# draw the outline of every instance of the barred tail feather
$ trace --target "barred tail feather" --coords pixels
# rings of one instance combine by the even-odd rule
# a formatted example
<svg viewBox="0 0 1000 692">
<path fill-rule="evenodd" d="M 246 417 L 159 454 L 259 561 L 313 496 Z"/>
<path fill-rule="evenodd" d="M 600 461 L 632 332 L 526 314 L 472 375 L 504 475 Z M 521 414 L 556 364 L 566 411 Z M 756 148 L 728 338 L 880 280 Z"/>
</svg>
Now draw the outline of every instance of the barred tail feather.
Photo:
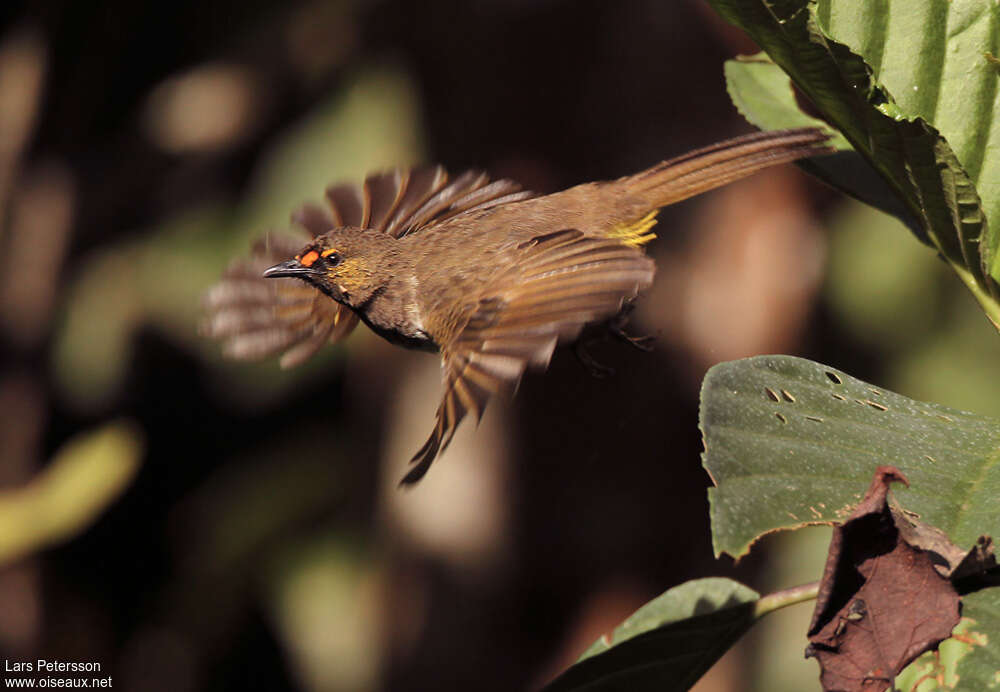
<svg viewBox="0 0 1000 692">
<path fill-rule="evenodd" d="M 624 185 L 626 193 L 643 197 L 651 209 L 657 209 L 738 180 L 769 167 L 794 161 L 801 158 L 830 153 L 832 149 L 827 145 L 828 135 L 818 128 L 800 128 L 788 130 L 756 133 L 724 141 L 665 161 L 643 172 L 614 181 L 611 185 Z M 648 217 L 637 223 L 638 228 Z"/>
</svg>

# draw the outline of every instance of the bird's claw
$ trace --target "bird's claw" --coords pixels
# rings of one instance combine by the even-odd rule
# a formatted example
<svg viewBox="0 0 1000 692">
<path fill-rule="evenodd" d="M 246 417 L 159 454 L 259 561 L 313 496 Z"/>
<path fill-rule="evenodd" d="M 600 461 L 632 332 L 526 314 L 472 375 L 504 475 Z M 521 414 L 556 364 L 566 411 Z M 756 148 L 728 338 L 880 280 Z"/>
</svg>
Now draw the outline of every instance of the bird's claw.
<svg viewBox="0 0 1000 692">
<path fill-rule="evenodd" d="M 574 352 L 581 365 L 588 370 L 592 377 L 599 379 L 603 379 L 616 374 L 616 372 L 613 368 L 598 363 L 590 354 L 586 349 L 586 344 L 582 341 L 577 341 L 574 346 Z"/>
<path fill-rule="evenodd" d="M 609 328 L 611 334 L 620 340 L 643 352 L 651 352 L 654 350 L 653 343 L 656 337 L 649 335 L 636 337 L 627 334 L 620 325 L 611 325 Z"/>
<path fill-rule="evenodd" d="M 619 314 L 610 320 L 607 325 L 608 330 L 613 336 L 639 350 L 645 352 L 650 352 L 654 350 L 652 344 L 656 338 L 652 336 L 646 336 L 636 337 L 628 334 L 623 330 L 634 307 L 634 302 L 628 301 L 623 307 Z"/>
</svg>

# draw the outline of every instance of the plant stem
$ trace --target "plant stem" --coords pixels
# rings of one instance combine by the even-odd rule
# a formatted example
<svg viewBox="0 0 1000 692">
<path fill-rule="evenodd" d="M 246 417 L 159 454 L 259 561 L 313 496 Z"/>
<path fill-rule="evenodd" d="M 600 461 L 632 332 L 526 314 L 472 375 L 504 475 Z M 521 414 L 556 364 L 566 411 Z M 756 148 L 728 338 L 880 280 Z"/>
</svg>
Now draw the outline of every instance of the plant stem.
<svg viewBox="0 0 1000 692">
<path fill-rule="evenodd" d="M 819 590 L 819 581 L 806 584 L 778 591 L 763 597 L 757 601 L 754 610 L 754 618 L 759 618 L 778 609 L 816 598 Z"/>
<path fill-rule="evenodd" d="M 973 294 L 982 307 L 991 323 L 1000 331 L 1000 306 L 987 290 L 983 289 L 976 281 L 972 273 L 965 268 L 954 262 L 949 262 L 950 265 Z M 990 282 L 990 276 L 985 279 Z"/>
</svg>

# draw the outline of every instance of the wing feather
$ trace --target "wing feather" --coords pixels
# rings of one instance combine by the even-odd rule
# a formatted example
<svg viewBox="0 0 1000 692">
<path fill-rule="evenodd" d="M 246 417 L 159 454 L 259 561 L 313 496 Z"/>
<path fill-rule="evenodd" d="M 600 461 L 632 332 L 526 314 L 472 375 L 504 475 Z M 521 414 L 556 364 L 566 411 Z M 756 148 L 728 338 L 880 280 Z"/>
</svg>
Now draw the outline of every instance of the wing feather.
<svg viewBox="0 0 1000 692">
<path fill-rule="evenodd" d="M 401 482 L 409 485 L 421 479 L 437 455 L 447 447 L 463 418 L 470 413 L 480 418 L 491 396 L 514 391 L 527 367 L 546 368 L 558 342 L 575 338 L 586 324 L 610 318 L 620 311 L 624 303 L 651 284 L 656 267 L 641 251 L 609 239 L 586 237 L 581 231 L 567 230 L 534 238 L 516 247 L 508 269 L 491 282 L 467 316 L 464 325 L 450 342 L 442 345 L 444 361 L 444 392 L 433 433 L 411 461 L 411 468 Z"/>
<path fill-rule="evenodd" d="M 409 171 L 395 170 L 368 176 L 364 183 L 364 197 L 366 205 L 366 218 L 364 226 L 384 230 L 385 222 L 390 218 L 402 201 L 409 183 Z"/>
<path fill-rule="evenodd" d="M 292 222 L 306 229 L 313 236 L 318 236 L 332 229 L 336 226 L 336 222 L 334 218 L 328 210 L 313 203 L 305 203 L 292 213 Z M 296 248 L 291 251 L 295 252 L 300 248 Z"/>
<path fill-rule="evenodd" d="M 412 232 L 426 226 L 438 217 L 447 212 L 455 200 L 461 197 L 466 193 L 477 190 L 485 184 L 488 178 L 483 172 L 469 170 L 458 176 L 453 182 L 431 196 L 417 209 L 413 213 L 407 224 L 407 233 Z"/>
<path fill-rule="evenodd" d="M 439 165 L 434 167 L 413 169 L 409 173 L 404 191 L 399 206 L 381 229 L 395 236 L 400 236 L 406 233 L 410 228 L 410 220 L 413 214 L 417 210 L 431 197 L 442 189 L 447 183 L 449 178 L 445 169 Z"/>
<path fill-rule="evenodd" d="M 357 318 L 352 312 L 306 284 L 293 279 L 263 279 L 262 273 L 264 269 L 296 253 L 306 241 L 303 235 L 271 234 L 255 244 L 249 257 L 234 263 L 224 272 L 222 280 L 208 291 L 204 300 L 206 315 L 201 324 L 202 333 L 223 342 L 223 353 L 228 357 L 240 360 L 257 360 L 284 352 L 280 361 L 282 367 L 291 367 L 304 361 L 326 343 L 342 339 L 357 325 Z M 303 206 L 299 216 L 305 228 L 319 228 L 326 224 L 320 209 L 307 210 Z"/>
<path fill-rule="evenodd" d="M 303 234 L 272 234 L 255 245 L 249 257 L 230 266 L 219 283 L 210 289 L 205 300 L 207 312 L 201 332 L 223 342 L 223 352 L 231 358 L 258 359 L 284 352 L 279 363 L 286 368 L 300 364 L 317 352 L 324 344 L 339 341 L 352 332 L 359 320 L 355 314 L 305 283 L 291 279 L 263 279 L 263 270 L 298 253 L 309 238 Z M 442 166 L 392 170 L 368 175 L 362 185 L 340 183 L 326 188 L 326 207 L 306 202 L 292 213 L 292 222 L 315 237 L 341 225 L 374 228 L 398 237 L 418 231 L 462 213 L 486 209 L 534 196 L 510 180 L 492 180 L 480 171 L 468 171 L 451 180 Z"/>
<path fill-rule="evenodd" d="M 366 205 L 364 199 L 363 190 L 353 183 L 342 183 L 328 187 L 326 191 L 326 197 L 330 208 L 333 214 L 336 226 L 366 227 Z"/>
</svg>

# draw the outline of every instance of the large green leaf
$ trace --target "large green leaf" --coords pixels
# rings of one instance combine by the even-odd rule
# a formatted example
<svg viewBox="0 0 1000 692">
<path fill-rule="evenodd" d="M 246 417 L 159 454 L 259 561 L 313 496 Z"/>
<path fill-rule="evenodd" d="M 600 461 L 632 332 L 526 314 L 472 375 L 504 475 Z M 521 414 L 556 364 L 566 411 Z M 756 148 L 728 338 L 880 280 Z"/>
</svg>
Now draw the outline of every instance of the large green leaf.
<svg viewBox="0 0 1000 692">
<path fill-rule="evenodd" d="M 725 18 L 746 30 L 818 110 L 883 177 L 908 211 L 900 217 L 917 227 L 918 236 L 938 249 L 973 292 L 994 321 L 1000 324 L 1000 307 L 995 300 L 1000 267 L 995 255 L 1000 236 L 987 225 L 987 212 L 1000 212 L 1000 154 L 990 154 L 997 72 L 989 57 L 995 52 L 997 7 L 989 0 L 916 0 L 890 8 L 888 0 L 736 0 L 709 0 Z M 786 127 L 791 116 L 786 107 L 748 107 L 763 87 L 787 105 L 787 85 L 748 70 L 729 70 L 730 90 L 744 114 L 760 127 Z M 822 176 L 837 186 L 858 193 L 855 165 Z"/>
<path fill-rule="evenodd" d="M 1000 518 L 996 498 L 1000 497 L 1000 421 L 930 403 L 919 402 L 873 386 L 827 366 L 791 356 L 762 356 L 717 365 L 708 372 L 702 385 L 700 423 L 705 442 L 704 464 L 717 485 L 710 492 L 715 551 L 740 556 L 758 536 L 773 530 L 841 520 L 862 496 L 877 465 L 893 465 L 905 472 L 912 487 L 894 490 L 902 506 L 946 532 L 955 544 L 970 547 L 982 533 L 1000 537 Z"/>
<path fill-rule="evenodd" d="M 545 688 L 543 692 L 680 691 L 689 689 L 714 662 L 751 627 L 757 616 L 755 607 L 760 595 L 747 587 L 725 578 L 706 578 L 685 583 L 671 589 L 642 607 L 615 629 L 609 641 L 600 639 L 584 653 L 580 660 Z"/>
<path fill-rule="evenodd" d="M 725 69 L 727 88 L 734 105 L 747 120 L 765 129 L 780 129 L 800 127 L 826 127 L 824 122 L 801 110 L 788 75 L 763 53 L 726 62 Z M 837 132 L 830 142 L 838 151 L 832 155 L 798 161 L 801 167 L 837 189 L 902 220 L 923 243 L 932 244 L 918 218 L 913 215 L 893 188 L 861 155 L 854 151 L 844 137 Z"/>
<path fill-rule="evenodd" d="M 860 499 L 877 465 L 894 465 L 908 475 L 911 488 L 893 488 L 898 502 L 925 522 L 944 530 L 955 544 L 969 548 L 981 534 L 1000 536 L 1000 421 L 942 406 L 915 401 L 870 385 L 827 366 L 791 356 L 763 356 L 717 365 L 708 372 L 702 387 L 700 421 L 705 446 L 704 463 L 716 486 L 709 491 L 715 553 L 744 554 L 752 542 L 767 532 L 841 520 Z M 962 652 L 957 663 L 960 690 L 984 690 L 1000 681 L 1000 589 L 992 588 L 963 598 L 963 616 L 971 620 L 970 650 Z"/>
<path fill-rule="evenodd" d="M 996 271 L 995 251 L 1000 230 L 1000 151 L 995 147 L 1000 140 L 1000 118 L 993 120 L 997 109 L 998 65 L 994 56 L 1000 51 L 1000 13 L 994 0 L 908 0 L 891 7 L 887 0 L 821 0 L 816 5 L 818 22 L 826 33 L 850 47 L 871 65 L 878 80 L 894 97 L 896 105 L 909 116 L 918 116 L 930 122 L 945 138 L 978 190 L 988 219 L 997 219 L 998 227 L 990 232 L 988 245 L 995 258 L 992 269 Z"/>
</svg>

